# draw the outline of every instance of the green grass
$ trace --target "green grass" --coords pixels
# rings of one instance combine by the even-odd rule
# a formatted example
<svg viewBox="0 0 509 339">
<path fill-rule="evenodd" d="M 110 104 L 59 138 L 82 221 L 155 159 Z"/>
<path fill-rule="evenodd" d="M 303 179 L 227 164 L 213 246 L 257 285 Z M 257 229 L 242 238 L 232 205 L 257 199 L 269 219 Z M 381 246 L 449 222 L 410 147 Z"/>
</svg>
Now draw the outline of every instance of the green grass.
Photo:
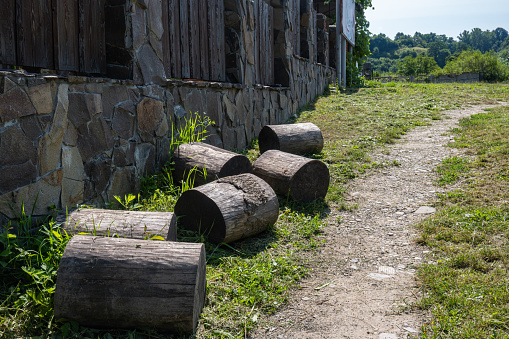
<svg viewBox="0 0 509 339">
<path fill-rule="evenodd" d="M 372 150 L 394 142 L 412 128 L 428 124 L 434 119 L 440 119 L 442 110 L 475 104 L 494 103 L 498 100 L 509 101 L 509 86 L 478 84 L 463 85 L 451 84 L 442 85 L 424 84 L 387 84 L 369 83 L 373 87 L 343 92 L 328 92 L 301 110 L 296 122 L 313 122 L 320 127 L 326 140 L 324 151 L 314 156 L 327 164 L 331 174 L 331 182 L 326 200 L 307 204 L 296 204 L 281 197 L 279 221 L 272 227 L 258 236 L 226 245 L 205 244 L 207 252 L 207 298 L 196 336 L 200 338 L 242 338 L 256 325 L 262 316 L 276 311 L 286 303 L 290 291 L 309 269 L 308 259 L 313 258 L 326 239 L 322 235 L 329 209 L 355 209 L 344 200 L 345 186 L 350 180 L 371 170 L 384 167 L 399 166 L 399 162 L 379 163 L 372 162 L 368 154 Z M 52 288 L 54 281 L 54 271 L 66 241 L 64 237 L 49 251 L 40 244 L 58 236 L 51 231 L 36 234 L 41 240 L 20 245 L 21 252 L 2 243 L 1 253 L 8 253 L 9 258 L 17 257 L 19 253 L 38 253 L 39 262 L 31 265 L 41 271 L 45 261 L 50 261 L 52 270 L 46 272 L 47 283 L 39 296 L 46 301 L 40 306 L 35 300 L 27 304 L 15 301 L 35 295 L 26 291 L 35 288 L 33 275 L 22 270 L 24 257 L 18 257 L 15 262 L 10 259 L 2 269 L 0 337 L 23 337 L 32 336 L 78 338 L 164 338 L 165 336 L 147 330 L 127 331 L 102 331 L 81 327 L 74 323 L 58 322 L 51 318 Z M 172 211 L 179 194 L 185 187 L 172 182 L 170 172 L 165 168 L 159 174 L 144 179 L 141 195 L 119 198 L 125 208 L 155 211 Z M 474 194 L 465 194 L 458 191 L 444 195 L 444 206 L 479 198 Z M 456 266 L 471 264 L 477 268 L 488 269 L 495 261 L 479 261 L 468 254 L 455 260 Z M 489 164 L 494 160 L 490 152 L 486 151 L 474 162 L 459 163 L 461 168 Z M 180 230 L 177 238 L 181 241 L 202 241 L 201 236 Z M 505 258 L 504 252 L 488 248 L 481 253 L 491 260 L 499 255 Z M 490 221 L 497 221 L 493 229 L 495 234 L 502 223 L 500 218 L 480 209 L 481 217 L 486 213 Z M 252 161 L 260 155 L 255 142 L 252 147 L 244 152 Z M 468 238 L 469 233 L 448 232 L 443 235 L 459 240 Z M 487 222 L 472 211 L 458 212 L 457 219 L 469 213 L 481 219 L 475 227 Z M 489 149 L 505 151 L 503 143 L 492 141 Z M 472 137 L 457 141 L 459 146 L 470 147 Z M 423 236 L 423 242 L 437 241 L 431 232 Z M 504 181 L 509 172 L 501 172 L 493 177 Z M 443 170 L 455 174 L 457 166 L 453 164 Z M 23 276 L 15 299 L 11 291 L 16 291 L 18 278 Z M 498 310 L 499 314 L 489 319 L 503 319 L 505 312 Z M 473 171 L 457 174 L 464 180 Z M 502 191 L 490 189 L 491 193 L 505 195 Z M 1 237 L 10 237 L 5 231 Z M 504 131 L 498 135 L 502 141 Z M 469 185 L 482 181 L 474 180 Z"/>
<path fill-rule="evenodd" d="M 20 219 L 14 230 L 11 224 L 6 225 L 5 230 L 0 233 L 0 293 L 2 300 L 0 307 L 0 337 L 34 336 L 43 333 L 49 334 L 54 327 L 53 308 L 53 298 L 56 281 L 56 272 L 62 255 L 69 238 L 63 231 L 63 233 L 52 223 L 33 230 L 31 217 L 22 210 L 20 214 Z"/>
<path fill-rule="evenodd" d="M 438 183 L 441 186 L 456 182 L 458 180 L 469 170 L 468 161 L 469 160 L 457 156 L 443 160 L 441 165 L 436 169 L 439 174 L 439 178 Z"/>
<path fill-rule="evenodd" d="M 419 306 L 432 312 L 433 321 L 423 327 L 423 338 L 505 338 L 509 336 L 509 189 L 508 181 L 509 167 L 509 108 L 497 108 L 462 121 L 461 128 L 455 130 L 457 136 L 453 146 L 465 148 L 474 160 L 468 161 L 458 158 L 447 159 L 439 168 L 440 183 L 459 183 L 461 188 L 442 195 L 439 202 L 441 208 L 437 214 L 420 225 L 421 235 L 419 241 L 433 249 L 435 263 L 424 265 L 419 271 L 425 295 Z"/>
</svg>

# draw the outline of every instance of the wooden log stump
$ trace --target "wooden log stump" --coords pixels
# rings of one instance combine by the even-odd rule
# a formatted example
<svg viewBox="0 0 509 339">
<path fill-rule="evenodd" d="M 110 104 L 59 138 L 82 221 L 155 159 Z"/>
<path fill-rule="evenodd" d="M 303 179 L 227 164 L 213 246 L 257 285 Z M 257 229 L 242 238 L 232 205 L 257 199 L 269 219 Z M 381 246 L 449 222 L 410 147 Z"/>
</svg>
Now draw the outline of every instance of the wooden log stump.
<svg viewBox="0 0 509 339">
<path fill-rule="evenodd" d="M 329 171 L 326 165 L 321 161 L 275 150 L 268 150 L 259 157 L 253 164 L 253 173 L 267 182 L 277 193 L 291 198 L 297 201 L 309 201 L 324 198 L 327 192 L 330 180 Z"/>
<path fill-rule="evenodd" d="M 211 183 L 189 190 L 183 193 L 175 205 L 175 213 L 179 219 L 179 224 L 186 229 L 197 231 L 206 236 L 209 241 L 217 243 L 227 243 L 258 234 L 277 221 L 279 212 L 279 203 L 276 195 L 270 186 L 261 179 L 251 174 L 243 174 L 219 179 Z"/>
<path fill-rule="evenodd" d="M 191 174 L 194 178 L 194 186 L 198 186 L 207 183 L 223 177 L 252 172 L 252 167 L 251 163 L 247 157 L 242 155 L 200 142 L 181 144 L 175 151 L 173 155 L 175 166 L 173 173 L 174 182 L 179 182 L 187 179 L 187 175 Z M 203 175 L 205 169 L 206 173 L 206 179 Z"/>
<path fill-rule="evenodd" d="M 267 125 L 263 127 L 259 134 L 259 149 L 262 154 L 266 151 L 272 149 L 294 154 L 308 154 L 319 153 L 323 148 L 324 142 L 322 134 L 319 128 L 312 123 L 299 123 L 297 124 L 271 125 Z"/>
<path fill-rule="evenodd" d="M 155 236 L 159 236 L 168 241 L 175 241 L 177 233 L 177 226 L 175 214 L 170 212 L 153 212 L 131 211 L 105 210 L 103 209 L 83 209 L 73 211 L 68 215 L 60 214 L 56 220 L 68 233 L 73 234 L 86 233 L 91 235 L 140 239 L 149 239 Z"/>
<path fill-rule="evenodd" d="M 200 314 L 205 302 L 206 284 L 205 268 L 206 264 L 204 244 L 170 242 L 76 235 L 69 242 L 63 254 L 57 274 L 56 289 L 54 299 L 54 313 L 56 319 L 64 318 L 92 328 L 116 328 L 129 329 L 150 327 L 162 332 L 183 333 L 193 333 L 196 329 Z"/>
</svg>

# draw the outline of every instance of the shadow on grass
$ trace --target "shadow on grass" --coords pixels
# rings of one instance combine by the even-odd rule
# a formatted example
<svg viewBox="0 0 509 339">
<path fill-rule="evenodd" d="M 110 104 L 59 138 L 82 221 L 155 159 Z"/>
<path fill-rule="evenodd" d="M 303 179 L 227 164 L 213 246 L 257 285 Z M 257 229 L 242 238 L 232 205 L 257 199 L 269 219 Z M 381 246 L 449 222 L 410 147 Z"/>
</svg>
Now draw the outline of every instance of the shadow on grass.
<svg viewBox="0 0 509 339">
<path fill-rule="evenodd" d="M 216 244 L 207 241 L 205 236 L 197 232 L 184 230 L 180 226 L 178 229 L 177 241 L 190 242 L 202 242 L 205 244 L 207 256 L 207 265 L 215 266 L 221 264 L 222 258 L 229 257 L 238 257 L 244 259 L 250 259 L 270 248 L 277 246 L 276 243 L 281 240 L 277 235 L 276 226 L 271 226 L 266 231 L 254 236 L 227 244 L 226 243 Z M 305 203 L 297 202 L 279 196 L 279 205 L 280 211 L 286 211 L 298 215 L 303 218 L 312 218 L 317 217 L 321 220 L 325 219 L 330 213 L 329 207 L 325 200 L 321 199 Z M 279 222 L 285 222 L 280 215 Z"/>
</svg>

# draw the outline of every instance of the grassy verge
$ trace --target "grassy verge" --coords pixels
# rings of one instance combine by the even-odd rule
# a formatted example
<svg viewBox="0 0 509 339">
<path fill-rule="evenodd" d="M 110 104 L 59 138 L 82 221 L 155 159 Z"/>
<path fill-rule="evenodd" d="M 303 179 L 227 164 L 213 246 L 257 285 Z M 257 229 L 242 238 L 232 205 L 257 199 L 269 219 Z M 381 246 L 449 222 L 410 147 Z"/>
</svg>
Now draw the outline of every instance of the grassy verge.
<svg viewBox="0 0 509 339">
<path fill-rule="evenodd" d="M 419 275 L 426 293 L 420 305 L 431 311 L 434 317 L 433 322 L 424 327 L 424 338 L 507 338 L 509 334 L 509 107 L 491 110 L 474 116 L 461 122 L 461 128 L 456 130 L 457 136 L 452 146 L 467 148 L 467 152 L 474 157 L 470 161 L 458 158 L 447 159 L 439 168 L 440 184 L 456 184 L 456 189 L 442 196 L 439 203 L 443 207 L 438 214 L 421 224 L 421 242 L 432 248 L 435 256 L 433 264 L 424 265 L 420 270 Z"/>
<path fill-rule="evenodd" d="M 324 150 L 315 157 L 323 160 L 330 167 L 331 183 L 326 201 L 301 205 L 284 200 L 280 200 L 280 217 L 276 225 L 259 236 L 227 245 L 219 246 L 207 243 L 207 299 L 197 334 L 197 338 L 242 338 L 256 325 L 260 315 L 274 312 L 286 302 L 289 291 L 306 273 L 309 267 L 308 259 L 316 256 L 315 250 L 324 243 L 319 231 L 326 225 L 327 211 L 333 208 L 352 208 L 343 199 L 345 185 L 348 181 L 372 168 L 383 166 L 394 166 L 398 163 L 383 164 L 375 163 L 369 159 L 368 152 L 375 148 L 391 143 L 413 127 L 427 124 L 434 119 L 441 119 L 441 111 L 466 105 L 494 103 L 498 100 L 509 101 L 509 87 L 483 84 L 463 85 L 398 84 L 394 83 L 383 85 L 372 83 L 370 88 L 339 93 L 330 91 L 302 110 L 296 122 L 313 122 L 321 128 L 326 141 Z M 53 279 L 42 295 L 49 306 L 45 317 L 37 316 L 44 307 L 34 302 L 29 306 L 15 302 L 10 291 L 17 286 L 14 279 L 3 279 L 14 274 L 26 275 L 20 286 L 23 290 L 15 298 L 20 299 L 30 287 L 31 277 L 20 265 L 14 267 L 10 258 L 2 268 L 1 313 L 0 337 L 25 337 L 30 336 L 80 338 L 101 338 L 120 337 L 143 338 L 161 338 L 165 337 L 149 331 L 108 332 L 82 328 L 76 324 L 55 322 L 51 317 Z M 139 198 L 122 200 L 126 208 L 156 211 L 172 211 L 179 192 L 172 184 L 167 171 L 163 171 L 156 176 L 145 179 L 144 190 Z M 21 246 L 23 251 L 11 250 L 12 257 L 28 251 L 38 252 L 39 244 L 31 243 Z M 178 238 L 182 241 L 201 241 L 196 235 L 180 232 Z M 259 154 L 255 147 L 245 152 L 253 161 Z M 58 246 L 52 268 L 58 265 Z M 46 276 L 54 278 L 54 271 L 50 271 Z M 41 240 L 49 238 L 41 232 Z M 3 242 L 0 252 L 4 252 L 6 248 Z M 65 236 L 59 243 L 65 245 Z M 33 314 L 27 320 L 25 314 Z"/>
</svg>

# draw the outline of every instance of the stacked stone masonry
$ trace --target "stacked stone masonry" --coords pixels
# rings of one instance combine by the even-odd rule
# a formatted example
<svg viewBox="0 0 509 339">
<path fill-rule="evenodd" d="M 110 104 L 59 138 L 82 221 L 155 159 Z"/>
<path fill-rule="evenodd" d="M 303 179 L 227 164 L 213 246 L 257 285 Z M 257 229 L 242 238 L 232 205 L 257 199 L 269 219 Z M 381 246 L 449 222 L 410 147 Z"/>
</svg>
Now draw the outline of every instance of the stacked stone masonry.
<svg viewBox="0 0 509 339">
<path fill-rule="evenodd" d="M 114 200 L 114 196 L 139 192 L 141 177 L 154 173 L 170 159 L 169 148 L 172 131 L 182 124 L 192 111 L 206 114 L 213 122 L 207 142 L 216 146 L 232 150 L 246 148 L 265 124 L 283 124 L 302 107 L 320 94 L 336 77 L 332 68 L 295 55 L 291 42 L 294 28 L 291 3 L 287 1 L 271 1 L 278 19 L 284 19 L 275 26 L 285 35 L 284 41 L 277 39 L 275 55 L 286 76 L 286 84 L 269 86 L 256 83 L 256 52 L 250 43 L 253 37 L 251 1 L 238 1 L 240 23 L 228 25 L 235 27 L 237 58 L 233 63 L 235 75 L 228 78 L 239 83 L 171 79 L 166 76 L 163 53 L 164 29 L 161 25 L 161 0 L 145 0 L 131 3 L 125 25 L 126 43 L 111 47 L 118 52 L 127 45 L 130 49 L 128 60 L 112 67 L 132 76 L 130 80 L 76 76 L 30 74 L 23 71 L 0 71 L 0 225 L 15 217 L 23 205 L 30 210 L 35 204 L 35 215 L 47 215 L 50 206 L 59 209 L 85 203 L 101 207 Z M 275 68 L 276 80 L 281 69 Z"/>
</svg>

